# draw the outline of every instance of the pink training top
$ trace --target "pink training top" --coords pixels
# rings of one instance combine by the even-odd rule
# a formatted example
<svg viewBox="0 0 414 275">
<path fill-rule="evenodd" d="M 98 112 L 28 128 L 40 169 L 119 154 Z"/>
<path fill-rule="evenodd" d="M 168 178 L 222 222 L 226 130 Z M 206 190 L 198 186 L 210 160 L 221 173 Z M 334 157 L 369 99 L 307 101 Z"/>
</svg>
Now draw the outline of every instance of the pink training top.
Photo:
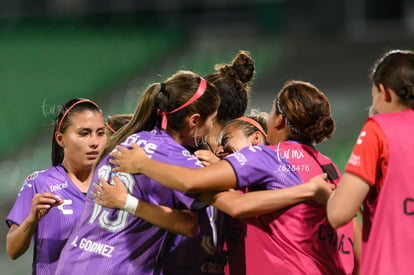
<svg viewBox="0 0 414 275">
<path fill-rule="evenodd" d="M 371 226 L 363 225 L 364 236 L 370 236 L 366 239 L 362 239 L 361 274 L 413 274 L 414 244 L 414 236 L 412 233 L 414 226 L 414 187 L 413 180 L 414 174 L 413 170 L 414 166 L 414 110 L 403 111 L 403 112 L 379 114 L 371 118 L 380 126 L 387 140 L 389 152 L 389 160 L 383 186 L 380 190 L 375 211 L 364 211 L 365 218 L 373 220 Z"/>
<path fill-rule="evenodd" d="M 245 240 L 246 266 L 246 274 L 352 274 L 354 264 L 353 247 L 353 226 L 352 221 L 346 225 L 336 230 L 329 225 L 326 215 L 326 208 L 312 201 L 309 201 L 249 220 L 247 227 L 247 234 Z M 333 182 L 337 184 L 341 174 L 329 159 L 310 147 L 293 141 L 289 141 L 270 147 L 278 153 L 278 157 L 288 160 L 288 164 L 275 165 L 273 173 L 282 173 L 290 170 L 297 172 L 304 182 L 309 181 L 312 177 L 322 173 L 321 165 L 326 165 L 326 169 L 331 171 L 336 177 Z M 301 182 L 291 184 L 301 184 Z"/>
</svg>

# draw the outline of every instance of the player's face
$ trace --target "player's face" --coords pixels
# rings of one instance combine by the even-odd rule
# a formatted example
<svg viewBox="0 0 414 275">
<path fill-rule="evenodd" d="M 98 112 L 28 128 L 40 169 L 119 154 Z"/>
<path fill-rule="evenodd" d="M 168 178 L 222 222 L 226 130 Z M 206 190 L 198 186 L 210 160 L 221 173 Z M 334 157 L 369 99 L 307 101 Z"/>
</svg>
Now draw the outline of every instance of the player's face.
<svg viewBox="0 0 414 275">
<path fill-rule="evenodd" d="M 63 162 L 68 164 L 72 167 L 80 169 L 91 167 L 106 143 L 106 139 L 104 119 L 100 112 L 96 111 L 85 110 L 85 111 L 73 113 L 70 118 L 70 123 L 63 135 L 64 147 L 64 158 Z"/>
<path fill-rule="evenodd" d="M 221 140 L 221 150 L 218 151 L 220 156 L 221 157 L 225 157 L 224 156 L 238 151 L 245 147 L 253 145 L 253 140 L 251 136 L 250 137 L 246 136 L 243 130 L 239 128 L 233 127 L 230 125 L 223 129 L 220 140 Z"/>
</svg>

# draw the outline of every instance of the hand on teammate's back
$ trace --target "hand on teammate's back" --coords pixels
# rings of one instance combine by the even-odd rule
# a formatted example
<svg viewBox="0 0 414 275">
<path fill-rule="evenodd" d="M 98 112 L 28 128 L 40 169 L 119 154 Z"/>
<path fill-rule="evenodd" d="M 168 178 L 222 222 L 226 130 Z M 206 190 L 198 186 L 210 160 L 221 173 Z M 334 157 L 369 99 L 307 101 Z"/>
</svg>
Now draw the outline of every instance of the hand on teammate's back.
<svg viewBox="0 0 414 275">
<path fill-rule="evenodd" d="M 318 203 L 318 204 L 326 206 L 327 202 L 328 199 L 330 195 L 334 190 L 336 186 L 333 184 L 327 182 L 327 175 L 328 174 L 324 173 L 311 178 L 307 184 L 309 184 L 313 185 L 314 191 L 314 196 L 312 200 Z"/>
<path fill-rule="evenodd" d="M 194 154 L 202 163 L 204 166 L 208 166 L 211 164 L 213 164 L 219 162 L 220 160 L 214 153 L 209 150 L 197 150 Z"/>
<path fill-rule="evenodd" d="M 114 185 L 109 184 L 103 177 L 100 177 L 100 184 L 93 183 L 93 186 L 97 192 L 91 191 L 96 203 L 102 206 L 110 208 L 114 208 L 123 210 L 126 202 L 128 193 L 125 186 L 121 180 L 116 176 L 111 177 L 114 181 Z"/>
<path fill-rule="evenodd" d="M 144 150 L 139 145 L 135 143 L 131 143 L 130 145 L 133 149 L 129 149 L 121 146 L 116 146 L 117 152 L 111 153 L 112 158 L 108 161 L 115 166 L 113 169 L 114 172 L 124 172 L 134 174 L 140 173 L 143 166 L 144 161 L 148 158 Z"/>
</svg>

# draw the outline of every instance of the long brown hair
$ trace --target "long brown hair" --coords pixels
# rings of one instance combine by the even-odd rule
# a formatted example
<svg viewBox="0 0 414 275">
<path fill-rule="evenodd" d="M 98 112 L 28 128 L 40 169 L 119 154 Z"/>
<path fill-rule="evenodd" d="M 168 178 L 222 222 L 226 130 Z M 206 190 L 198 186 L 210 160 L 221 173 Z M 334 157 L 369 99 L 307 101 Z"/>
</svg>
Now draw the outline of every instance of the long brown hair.
<svg viewBox="0 0 414 275">
<path fill-rule="evenodd" d="M 310 83 L 301 81 L 293 81 L 285 82 L 285 84 L 277 96 L 274 103 L 277 114 L 282 114 L 283 117 L 290 130 L 288 137 L 290 139 L 317 144 L 330 137 L 334 130 L 335 124 L 330 112 L 330 104 L 327 98 L 320 90 Z"/>
<path fill-rule="evenodd" d="M 200 76 L 190 71 L 179 71 L 169 78 L 163 83 L 164 87 L 161 91 L 161 83 L 153 83 L 147 88 L 138 101 L 135 110 L 131 119 L 127 124 L 116 132 L 109 140 L 99 156 L 96 163 L 97 164 L 119 144 L 129 136 L 137 132 L 145 130 L 149 131 L 156 127 L 160 127 L 161 123 L 161 117 L 158 113 L 158 110 L 169 112 L 185 104 L 194 94 L 198 88 L 200 83 Z M 178 132 L 184 128 L 185 119 L 188 115 L 196 113 L 200 114 L 201 120 L 204 121 L 217 110 L 220 101 L 215 87 L 207 82 L 207 86 L 203 95 L 188 106 L 174 113 L 168 115 L 168 123 L 167 132 L 172 131 Z"/>
</svg>

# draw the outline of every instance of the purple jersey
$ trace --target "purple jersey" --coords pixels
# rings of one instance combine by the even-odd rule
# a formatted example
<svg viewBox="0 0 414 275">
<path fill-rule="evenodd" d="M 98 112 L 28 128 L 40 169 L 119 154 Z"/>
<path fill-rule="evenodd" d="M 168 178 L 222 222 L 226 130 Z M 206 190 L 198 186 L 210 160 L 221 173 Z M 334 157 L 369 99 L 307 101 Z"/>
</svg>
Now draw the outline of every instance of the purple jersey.
<svg viewBox="0 0 414 275">
<path fill-rule="evenodd" d="M 58 274 L 153 274 L 167 238 L 168 232 L 124 211 L 102 207 L 94 203 L 92 194 L 88 193 L 86 200 L 85 207 L 80 219 L 62 252 L 57 271 Z M 127 146 L 132 142 L 136 143 L 143 148 L 149 157 L 162 162 L 193 168 L 202 167 L 201 163 L 182 146 L 178 144 L 166 133 L 156 128 L 150 132 L 142 131 L 128 137 L 122 145 Z M 133 196 L 153 204 L 178 208 L 182 206 L 195 210 L 197 201 L 181 192 L 170 189 L 145 176 L 138 174 L 133 175 L 124 173 L 116 173 Z M 93 182 L 99 182 L 99 176 L 103 176 L 107 180 L 112 183 L 111 166 L 109 162 L 109 156 L 106 156 L 96 168 L 93 178 Z"/>
<path fill-rule="evenodd" d="M 35 172 L 26 179 L 19 193 L 15 203 L 6 220 L 8 225 L 15 224 L 20 225 L 29 214 L 31 212 L 32 200 L 36 193 L 46 192 L 55 194 L 64 200 L 63 204 L 53 208 L 39 221 L 34 234 L 34 256 L 32 269 L 34 274 L 55 274 L 57 263 L 60 253 L 77 221 L 81 215 L 85 200 L 85 196 L 73 183 L 61 165 L 58 165 L 43 171 Z"/>
<path fill-rule="evenodd" d="M 243 149 L 228 156 L 224 159 L 230 163 L 234 170 L 237 179 L 238 189 L 242 190 L 249 189 L 249 191 L 256 190 L 269 190 L 285 188 L 303 183 L 302 179 L 295 171 L 289 170 L 278 170 L 282 167 L 287 167 L 291 166 L 290 162 L 285 158 L 277 153 L 275 150 L 263 145 L 244 147 Z"/>
</svg>

